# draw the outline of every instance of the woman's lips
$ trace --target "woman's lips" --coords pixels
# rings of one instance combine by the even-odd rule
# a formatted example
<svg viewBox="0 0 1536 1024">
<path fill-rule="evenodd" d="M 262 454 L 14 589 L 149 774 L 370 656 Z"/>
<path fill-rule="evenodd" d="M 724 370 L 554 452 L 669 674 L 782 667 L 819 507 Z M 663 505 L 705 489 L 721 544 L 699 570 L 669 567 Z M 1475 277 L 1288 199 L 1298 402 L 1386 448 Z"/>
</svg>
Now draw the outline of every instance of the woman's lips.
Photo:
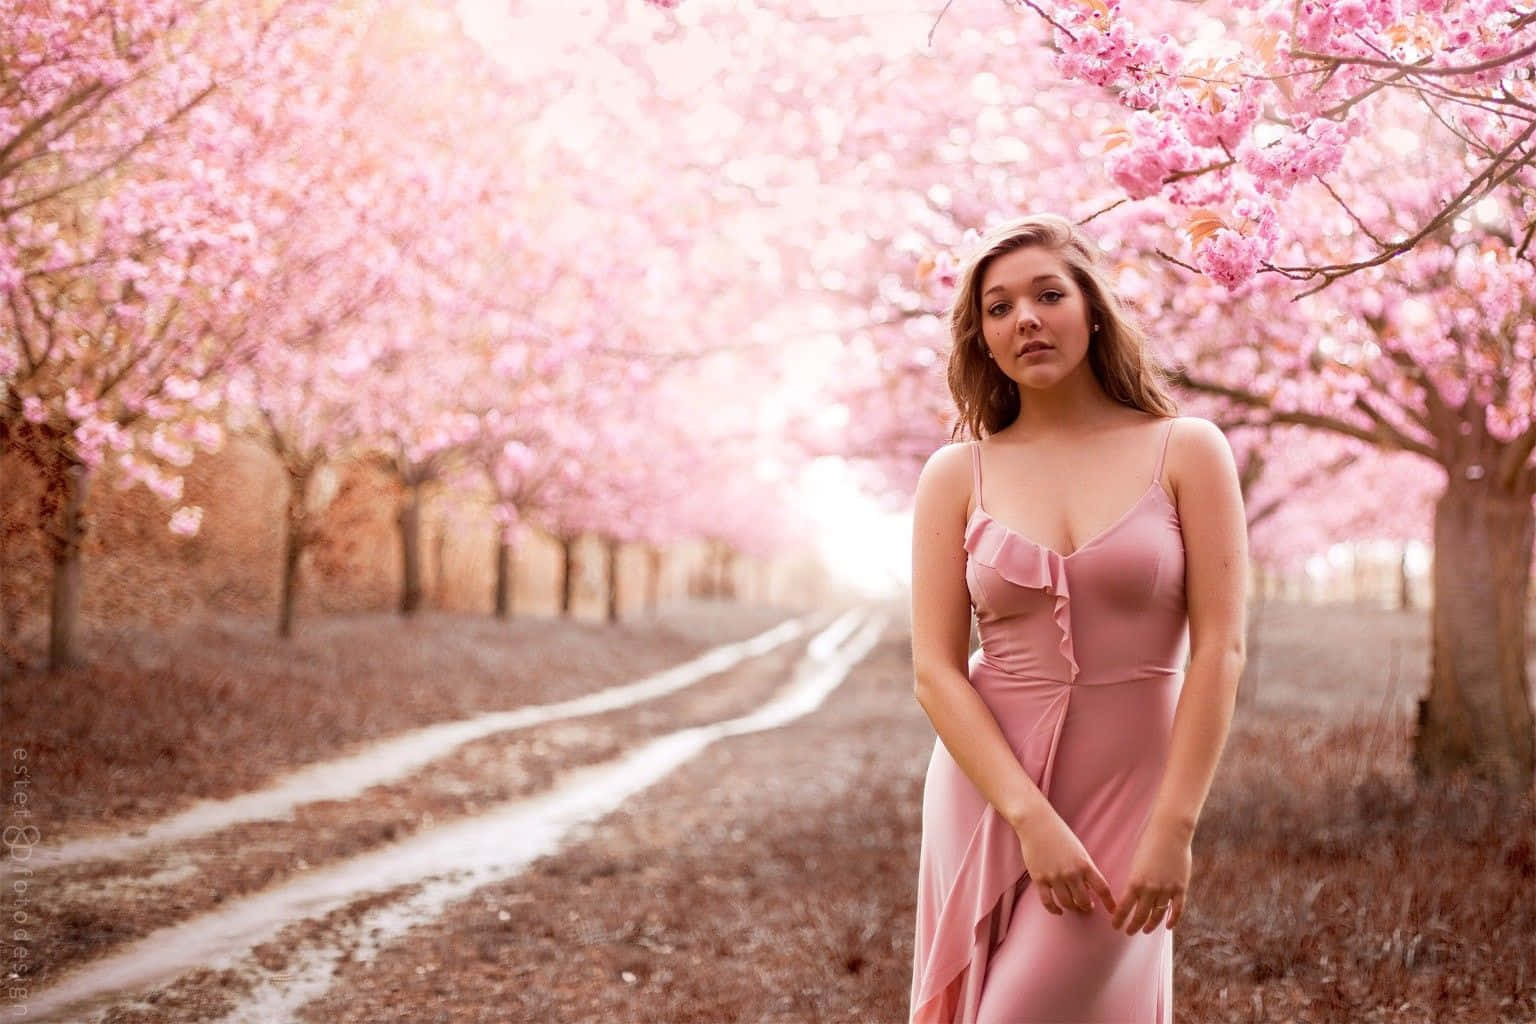
<svg viewBox="0 0 1536 1024">
<path fill-rule="evenodd" d="M 1051 347 L 1042 342 L 1031 342 L 1022 349 L 1019 353 L 1020 358 L 1051 351 Z"/>
</svg>

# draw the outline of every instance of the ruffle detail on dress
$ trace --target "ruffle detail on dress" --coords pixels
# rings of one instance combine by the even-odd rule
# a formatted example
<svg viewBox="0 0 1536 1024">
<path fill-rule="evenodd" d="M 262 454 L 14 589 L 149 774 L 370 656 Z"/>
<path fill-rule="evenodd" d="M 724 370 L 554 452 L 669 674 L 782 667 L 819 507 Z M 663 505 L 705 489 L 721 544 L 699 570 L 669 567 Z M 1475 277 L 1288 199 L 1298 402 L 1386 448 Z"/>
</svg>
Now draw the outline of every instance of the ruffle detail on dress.
<svg viewBox="0 0 1536 1024">
<path fill-rule="evenodd" d="M 996 927 L 999 936 L 1006 932 L 1014 901 L 1003 898 L 1025 874 L 1019 840 L 1011 826 L 989 805 L 984 811 L 973 832 L 960 869 L 927 933 L 933 937 L 930 950 L 919 950 L 919 972 L 915 981 L 909 1024 L 956 1024 L 973 1019 L 980 992 L 980 982 L 991 953 L 989 920 L 995 911 L 1001 915 Z"/>
<path fill-rule="evenodd" d="M 929 937 L 917 945 L 909 1024 L 973 1024 L 986 970 L 996 942 L 1007 932 L 1014 908 L 1014 895 L 1021 880 L 1028 878 L 1017 834 L 999 812 L 988 803 L 977 821 L 958 869 L 936 905 L 929 894 L 931 879 L 920 871 L 918 935 Z M 1063 685 L 1042 719 L 1042 726 L 1021 752 L 1021 765 L 1049 799 L 1053 771 L 1072 690 Z"/>
<path fill-rule="evenodd" d="M 1079 671 L 1073 647 L 1070 617 L 1070 593 L 1064 557 L 1019 535 L 994 519 L 983 510 L 978 510 L 965 532 L 964 547 L 974 561 L 991 568 L 1007 581 L 1021 587 L 1043 590 L 1053 598 L 1055 620 L 1060 632 L 1058 647 L 1069 666 L 1069 681 L 1074 683 Z"/>
</svg>

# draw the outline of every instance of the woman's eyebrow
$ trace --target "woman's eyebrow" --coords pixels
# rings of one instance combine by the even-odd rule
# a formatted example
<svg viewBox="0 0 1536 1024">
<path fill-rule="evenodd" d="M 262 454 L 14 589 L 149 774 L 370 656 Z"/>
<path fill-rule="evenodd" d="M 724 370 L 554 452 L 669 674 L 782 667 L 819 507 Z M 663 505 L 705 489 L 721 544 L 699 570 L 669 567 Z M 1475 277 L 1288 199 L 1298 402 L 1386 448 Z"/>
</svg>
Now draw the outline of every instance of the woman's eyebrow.
<svg viewBox="0 0 1536 1024">
<path fill-rule="evenodd" d="M 1036 283 L 1041 281 L 1051 279 L 1062 280 L 1061 276 L 1051 273 L 1038 275 L 1033 279 L 1032 283 Z M 995 291 L 1007 291 L 1003 285 L 995 285 L 985 290 L 984 295 L 988 295 Z"/>
</svg>

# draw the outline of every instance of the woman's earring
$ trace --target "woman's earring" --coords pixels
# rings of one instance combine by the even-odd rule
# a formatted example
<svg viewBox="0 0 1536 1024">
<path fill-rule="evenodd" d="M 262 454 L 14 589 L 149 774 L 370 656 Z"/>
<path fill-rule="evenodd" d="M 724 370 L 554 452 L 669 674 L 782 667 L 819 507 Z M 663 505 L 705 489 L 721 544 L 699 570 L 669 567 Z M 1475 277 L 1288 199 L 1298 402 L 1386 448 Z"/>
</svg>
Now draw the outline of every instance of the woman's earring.
<svg viewBox="0 0 1536 1024">
<path fill-rule="evenodd" d="M 1092 328 L 1093 331 L 1098 331 L 1100 326 L 1099 324 L 1095 323 Z"/>
</svg>

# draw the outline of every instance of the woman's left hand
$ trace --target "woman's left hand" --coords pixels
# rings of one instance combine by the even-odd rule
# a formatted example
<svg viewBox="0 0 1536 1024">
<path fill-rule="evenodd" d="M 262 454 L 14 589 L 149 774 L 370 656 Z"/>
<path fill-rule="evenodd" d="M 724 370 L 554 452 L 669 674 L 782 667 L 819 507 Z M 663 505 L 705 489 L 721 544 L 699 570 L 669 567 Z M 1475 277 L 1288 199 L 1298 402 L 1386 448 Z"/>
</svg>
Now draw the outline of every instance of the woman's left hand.
<svg viewBox="0 0 1536 1024">
<path fill-rule="evenodd" d="M 1137 844 L 1125 893 L 1117 902 L 1117 908 L 1112 918 L 1113 927 L 1133 935 L 1139 930 L 1149 933 L 1155 930 L 1167 912 L 1167 926 L 1171 930 L 1181 917 L 1192 868 L 1191 839 L 1150 822 Z"/>
</svg>

